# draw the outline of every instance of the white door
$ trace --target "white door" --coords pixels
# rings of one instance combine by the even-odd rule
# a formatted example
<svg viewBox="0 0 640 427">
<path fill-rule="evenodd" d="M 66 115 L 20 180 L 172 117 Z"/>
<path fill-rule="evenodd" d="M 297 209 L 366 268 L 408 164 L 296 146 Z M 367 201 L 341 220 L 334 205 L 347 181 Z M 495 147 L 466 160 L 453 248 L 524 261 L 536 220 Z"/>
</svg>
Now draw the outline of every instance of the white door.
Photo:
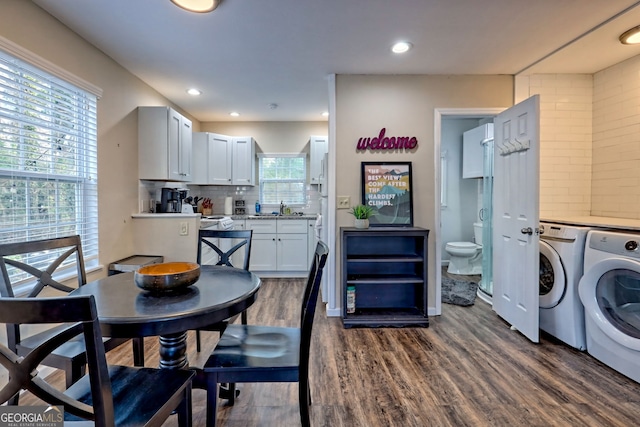
<svg viewBox="0 0 640 427">
<path fill-rule="evenodd" d="M 493 268 L 494 276 L 493 308 L 499 315 L 533 342 L 539 342 L 539 126 L 539 96 L 536 95 L 499 114 L 495 119 L 494 160 Z"/>
</svg>

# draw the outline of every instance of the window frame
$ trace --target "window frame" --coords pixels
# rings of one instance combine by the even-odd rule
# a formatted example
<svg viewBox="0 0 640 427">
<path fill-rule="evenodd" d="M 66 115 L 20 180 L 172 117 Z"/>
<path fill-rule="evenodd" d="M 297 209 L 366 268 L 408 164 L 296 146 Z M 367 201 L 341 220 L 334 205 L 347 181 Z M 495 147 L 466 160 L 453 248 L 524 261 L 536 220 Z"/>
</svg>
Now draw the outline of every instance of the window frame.
<svg viewBox="0 0 640 427">
<path fill-rule="evenodd" d="M 276 197 L 280 200 L 282 200 L 285 205 L 289 206 L 298 207 L 305 206 L 307 202 L 306 200 L 307 196 L 306 191 L 307 182 L 308 164 L 306 153 L 258 153 L 258 176 L 259 198 L 261 205 L 278 205 L 280 201 L 272 202 L 266 202 L 264 194 L 264 183 L 301 183 L 302 189 L 298 195 L 299 197 L 297 200 L 287 199 L 283 197 Z M 276 179 L 264 178 L 263 173 L 264 167 L 263 160 L 267 158 L 300 158 L 303 162 L 302 178 L 282 178 Z"/>
</svg>

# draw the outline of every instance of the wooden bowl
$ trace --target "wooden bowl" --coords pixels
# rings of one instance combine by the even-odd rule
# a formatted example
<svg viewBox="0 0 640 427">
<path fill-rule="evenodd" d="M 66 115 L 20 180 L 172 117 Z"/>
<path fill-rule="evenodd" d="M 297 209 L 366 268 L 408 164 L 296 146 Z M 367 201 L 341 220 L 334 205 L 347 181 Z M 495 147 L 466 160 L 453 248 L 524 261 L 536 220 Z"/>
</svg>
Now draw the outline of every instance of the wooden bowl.
<svg viewBox="0 0 640 427">
<path fill-rule="evenodd" d="M 200 273 L 200 267 L 197 263 L 183 262 L 170 262 L 168 263 L 153 264 L 139 268 L 134 274 L 134 279 L 137 286 L 142 289 L 153 292 L 158 293 L 177 291 L 188 287 L 195 283 L 199 279 Z"/>
</svg>

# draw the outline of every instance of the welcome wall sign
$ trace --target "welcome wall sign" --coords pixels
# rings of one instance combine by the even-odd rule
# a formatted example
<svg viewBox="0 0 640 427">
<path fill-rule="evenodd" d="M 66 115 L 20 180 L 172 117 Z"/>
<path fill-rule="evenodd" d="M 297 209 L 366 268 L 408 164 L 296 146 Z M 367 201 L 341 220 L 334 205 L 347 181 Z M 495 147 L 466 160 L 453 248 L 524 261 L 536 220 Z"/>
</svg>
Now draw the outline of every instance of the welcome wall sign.
<svg viewBox="0 0 640 427">
<path fill-rule="evenodd" d="M 385 136 L 386 128 L 382 128 L 378 136 L 373 138 L 369 137 L 360 137 L 357 143 L 357 151 L 364 151 L 368 149 L 374 151 L 397 150 L 411 150 L 417 147 L 418 141 L 416 137 L 400 136 L 393 136 L 389 137 Z"/>
</svg>

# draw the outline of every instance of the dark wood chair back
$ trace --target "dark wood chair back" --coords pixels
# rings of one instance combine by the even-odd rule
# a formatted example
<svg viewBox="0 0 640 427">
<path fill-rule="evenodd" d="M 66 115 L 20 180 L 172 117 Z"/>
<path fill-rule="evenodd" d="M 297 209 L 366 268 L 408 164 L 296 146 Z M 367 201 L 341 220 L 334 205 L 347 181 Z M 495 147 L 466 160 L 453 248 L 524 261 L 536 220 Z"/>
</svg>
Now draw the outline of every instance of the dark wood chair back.
<svg viewBox="0 0 640 427">
<path fill-rule="evenodd" d="M 9 402 L 20 391 L 27 390 L 50 405 L 64 405 L 65 418 L 90 420 L 95 422 L 95 426 L 104 427 L 119 425 L 123 417 L 140 418 L 148 421 L 153 419 L 153 413 L 135 414 L 138 409 L 143 412 L 149 408 L 144 401 L 150 399 L 154 408 L 163 407 L 158 400 L 165 398 L 174 401 L 170 408 L 163 408 L 167 417 L 181 404 L 181 425 L 190 425 L 189 413 L 184 405 L 190 402 L 191 381 L 194 374 L 186 371 L 181 372 L 166 370 L 164 380 L 170 383 L 170 376 L 178 377 L 177 384 L 170 384 L 165 391 L 159 391 L 154 397 L 147 393 L 143 399 L 135 396 L 142 384 L 128 384 L 140 373 L 155 373 L 159 369 L 121 367 L 112 380 L 106 358 L 94 297 L 90 295 L 47 298 L 0 298 L 0 322 L 16 324 L 63 324 L 64 328 L 23 357 L 5 345 L 0 344 L 0 362 L 8 371 L 8 380 L 0 390 L 0 403 Z M 64 391 L 46 381 L 37 368 L 52 351 L 68 342 L 78 335 L 83 335 L 86 350 L 89 375 Z M 127 404 L 122 395 L 128 392 L 128 398 L 140 408 L 118 408 Z M 157 419 L 149 425 L 162 425 Z M 142 425 L 137 418 L 131 425 Z"/>
<path fill-rule="evenodd" d="M 203 229 L 199 231 L 199 236 L 197 252 L 197 263 L 202 265 L 202 245 L 206 245 L 211 248 L 218 254 L 219 258 L 215 265 L 224 265 L 249 270 L 252 235 L 252 230 L 225 230 Z M 229 323 L 233 323 L 237 316 L 231 318 L 196 330 L 196 346 L 197 352 L 201 351 L 202 344 L 200 331 L 212 331 L 223 332 Z M 243 255 L 242 264 L 234 266 L 232 262 L 232 255 L 242 248 L 244 248 Z M 241 322 L 247 325 L 247 314 L 245 310 L 241 314 Z M 230 249 L 226 251 L 222 249 L 222 241 L 226 241 Z M 208 239 L 218 239 L 218 245 L 215 244 Z"/>
<path fill-rule="evenodd" d="M 70 236 L 36 241 L 0 244 L 0 269 L 1 273 L 0 282 L 0 297 L 14 297 L 14 291 L 8 270 L 12 267 L 23 272 L 27 276 L 36 280 L 36 284 L 26 296 L 31 297 L 37 296 L 48 286 L 63 292 L 70 292 L 74 289 L 59 282 L 52 277 L 59 267 L 63 265 L 66 260 L 75 261 L 78 287 L 86 284 L 86 274 L 80 236 Z M 55 260 L 49 264 L 38 268 L 39 260 L 43 254 L 49 253 L 57 250 L 59 254 Z"/>
<path fill-rule="evenodd" d="M 298 328 L 255 325 L 229 325 L 222 335 L 214 350 L 206 362 L 203 369 L 207 392 L 207 427 L 214 427 L 216 423 L 217 393 L 217 385 L 223 383 L 235 384 L 241 382 L 298 382 L 301 424 L 306 427 L 310 424 L 309 408 L 310 402 L 309 373 L 309 360 L 312 331 L 322 276 L 329 252 L 328 247 L 322 242 L 318 242 L 305 287 L 301 304 L 300 324 Z M 229 404 L 233 405 L 237 393 L 233 390 L 224 397 L 229 398 Z M 256 352 L 256 345 L 260 347 Z"/>
<path fill-rule="evenodd" d="M 219 259 L 216 265 L 225 265 L 240 268 L 247 270 L 249 269 L 251 246 L 252 230 L 212 230 L 204 229 L 199 231 L 199 241 L 197 253 L 197 263 L 201 265 L 202 251 L 202 245 L 204 244 L 213 249 L 218 254 Z M 242 248 L 244 248 L 244 256 L 242 265 L 238 265 L 234 266 L 231 260 L 232 255 Z M 231 246 L 229 250 L 225 250 L 221 249 L 222 244 L 216 245 L 209 240 L 207 240 L 212 238 L 229 241 Z"/>
<path fill-rule="evenodd" d="M 102 420 L 102 425 L 113 425 L 113 401 L 109 392 L 111 387 L 107 370 L 106 358 L 93 297 L 81 297 L 47 298 L 0 298 L 0 322 L 16 324 L 43 324 L 72 323 L 40 346 L 35 348 L 25 357 L 21 357 L 9 348 L 0 344 L 0 362 L 8 369 L 9 381 L 0 391 L 0 402 L 7 402 L 17 393 L 23 390 L 28 390 L 47 403 L 58 405 L 64 404 L 66 412 L 88 419 Z M 48 383 L 45 378 L 40 377 L 37 367 L 53 350 L 79 334 L 83 334 L 86 345 L 88 370 L 93 374 L 91 380 L 91 391 L 94 396 L 95 410 L 84 404 L 68 397 Z"/>
<path fill-rule="evenodd" d="M 16 283 L 31 282 L 36 283 L 29 291 L 19 297 L 38 298 L 43 294 L 51 294 L 50 289 L 56 290 L 58 295 L 63 295 L 76 289 L 64 284 L 54 278 L 61 268 L 75 264 L 76 283 L 78 287 L 86 284 L 87 280 L 80 235 L 34 241 L 4 244 L 0 244 L 0 297 L 12 298 L 16 296 Z M 45 365 L 65 370 L 68 387 L 85 373 L 86 357 L 81 339 L 77 340 L 58 349 L 43 361 Z M 56 334 L 56 328 L 41 332 L 26 338 L 22 337 L 20 322 L 6 322 L 8 348 L 21 355 L 48 339 L 50 334 Z M 141 338 L 134 339 L 134 359 L 137 366 L 144 365 L 144 350 Z M 124 338 L 113 339 L 107 338 L 104 343 L 105 349 L 108 351 L 128 341 Z M 43 262 L 43 258 L 52 252 L 56 254 L 50 262 Z M 18 277 L 12 283 L 11 277 Z M 12 404 L 18 404 L 16 399 Z"/>
<path fill-rule="evenodd" d="M 301 313 L 301 321 L 300 326 L 301 330 L 300 351 L 300 364 L 301 376 L 308 377 L 310 346 L 313 325 L 320 288 L 323 270 L 325 266 L 329 250 L 325 243 L 319 241 L 316 246 L 313 260 L 308 277 L 302 302 Z"/>
</svg>

